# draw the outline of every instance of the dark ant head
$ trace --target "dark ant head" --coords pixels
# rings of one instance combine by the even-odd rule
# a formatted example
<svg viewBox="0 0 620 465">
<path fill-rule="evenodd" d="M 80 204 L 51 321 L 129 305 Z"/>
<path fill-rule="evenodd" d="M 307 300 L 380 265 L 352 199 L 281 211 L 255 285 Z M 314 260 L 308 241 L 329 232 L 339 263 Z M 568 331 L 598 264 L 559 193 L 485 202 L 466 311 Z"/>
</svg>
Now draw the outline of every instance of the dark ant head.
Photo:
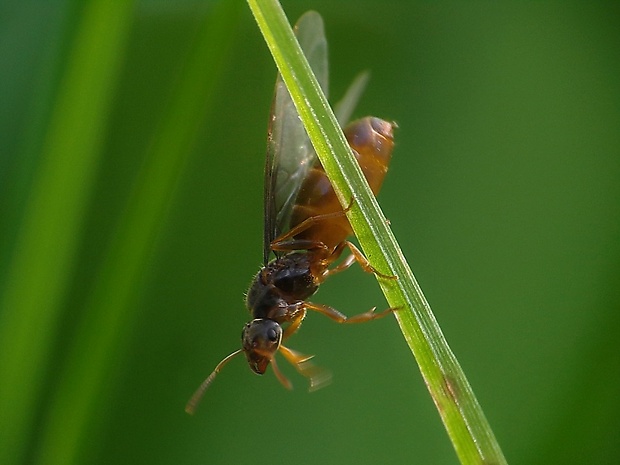
<svg viewBox="0 0 620 465">
<path fill-rule="evenodd" d="M 246 324 L 242 332 L 242 349 L 246 356 L 250 368 L 257 374 L 264 374 L 269 364 L 273 359 L 280 346 L 282 339 L 282 329 L 278 322 L 268 319 L 255 319 Z"/>
</svg>

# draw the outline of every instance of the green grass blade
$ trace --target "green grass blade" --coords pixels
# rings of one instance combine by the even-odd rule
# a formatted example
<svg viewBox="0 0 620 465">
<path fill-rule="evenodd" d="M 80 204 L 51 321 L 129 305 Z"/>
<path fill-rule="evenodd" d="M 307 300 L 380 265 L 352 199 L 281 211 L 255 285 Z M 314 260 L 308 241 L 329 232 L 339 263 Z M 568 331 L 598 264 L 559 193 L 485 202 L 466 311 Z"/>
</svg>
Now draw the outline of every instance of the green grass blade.
<svg viewBox="0 0 620 465">
<path fill-rule="evenodd" d="M 355 199 L 349 218 L 361 245 L 373 266 L 382 273 L 398 276 L 398 280 L 378 279 L 389 305 L 401 308 L 396 315 L 403 334 L 416 359 L 427 386 L 459 458 L 462 464 L 506 463 L 503 454 L 464 374 L 442 333 L 425 298 L 355 160 L 333 113 L 297 43 L 292 30 L 278 0 L 247 0 L 320 159 L 336 191 L 342 205 L 348 205 L 351 199 Z"/>
<path fill-rule="evenodd" d="M 73 266 L 82 222 L 102 149 L 102 135 L 119 72 L 120 59 L 124 52 L 132 11 L 132 2 L 110 2 L 99 0 L 86 3 L 69 52 L 67 66 L 56 96 L 38 167 L 24 214 L 20 231 L 7 273 L 3 294 L 0 298 L 0 370 L 3 379 L 0 388 L 0 428 L 2 439 L 0 446 L 0 464 L 19 463 L 27 449 L 39 397 L 44 391 L 42 383 L 47 373 L 47 364 L 57 324 L 62 312 L 62 301 Z"/>
<path fill-rule="evenodd" d="M 90 445 L 87 439 L 98 426 L 97 421 L 105 412 L 104 404 L 108 397 L 104 386 L 115 386 L 120 380 L 114 378 L 120 371 L 114 369 L 114 361 L 123 359 L 122 352 L 126 345 L 130 329 L 137 321 L 140 283 L 148 273 L 149 258 L 184 166 L 201 129 L 232 41 L 239 7 L 235 1 L 218 2 L 201 26 L 194 49 L 177 83 L 176 90 L 153 141 L 144 167 L 137 179 L 130 199 L 120 219 L 95 285 L 83 311 L 84 317 L 78 327 L 76 339 L 71 343 L 63 368 L 59 374 L 58 388 L 52 397 L 50 412 L 44 420 L 42 442 L 36 454 L 36 463 L 48 465 L 61 465 L 79 463 L 80 457 L 92 456 L 93 450 L 87 447 L 97 447 L 97 440 Z"/>
</svg>

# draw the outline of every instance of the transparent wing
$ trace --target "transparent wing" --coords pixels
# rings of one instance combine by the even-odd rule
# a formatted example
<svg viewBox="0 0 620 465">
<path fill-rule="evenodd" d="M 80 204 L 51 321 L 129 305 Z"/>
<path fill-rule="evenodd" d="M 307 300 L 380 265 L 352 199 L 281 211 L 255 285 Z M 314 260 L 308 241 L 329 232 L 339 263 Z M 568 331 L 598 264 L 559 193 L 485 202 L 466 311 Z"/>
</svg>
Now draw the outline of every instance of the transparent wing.
<svg viewBox="0 0 620 465">
<path fill-rule="evenodd" d="M 357 75 L 340 101 L 334 106 L 334 112 L 338 121 L 341 126 L 345 126 L 349 121 L 358 101 L 366 86 L 370 77 L 370 73 L 367 70 Z"/>
<path fill-rule="evenodd" d="M 279 73 L 276 82 L 274 99 L 272 104 L 265 172 L 264 201 L 264 263 L 268 263 L 271 250 L 270 245 L 272 241 L 284 233 L 289 224 L 291 212 L 300 187 L 308 171 L 315 163 L 316 155 L 288 91 Z M 328 94 L 328 76 L 327 43 L 324 32 L 323 20 L 318 13 L 311 11 L 304 14 L 298 21 L 295 27 L 295 33 L 302 49 L 325 94 Z"/>
</svg>

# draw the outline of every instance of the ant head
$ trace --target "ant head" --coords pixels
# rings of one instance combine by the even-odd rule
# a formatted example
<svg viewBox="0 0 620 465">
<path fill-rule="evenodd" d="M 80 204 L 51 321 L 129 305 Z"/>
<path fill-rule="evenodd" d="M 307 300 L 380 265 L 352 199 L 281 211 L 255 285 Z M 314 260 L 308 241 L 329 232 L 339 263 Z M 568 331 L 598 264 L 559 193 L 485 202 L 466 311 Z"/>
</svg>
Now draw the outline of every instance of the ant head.
<svg viewBox="0 0 620 465">
<path fill-rule="evenodd" d="M 242 332 L 242 349 L 246 356 L 250 368 L 257 374 L 264 374 L 269 364 L 273 359 L 280 346 L 282 339 L 282 329 L 278 322 L 268 319 L 255 319 L 246 324 Z"/>
<path fill-rule="evenodd" d="M 282 328 L 278 323 L 272 320 L 264 319 L 256 319 L 246 324 L 242 332 L 242 348 L 232 353 L 226 357 L 217 365 L 213 371 L 203 382 L 190 399 L 186 406 L 186 412 L 192 414 L 195 412 L 197 406 L 205 392 L 223 367 L 231 360 L 242 353 L 246 355 L 250 368 L 257 374 L 264 374 L 271 361 L 277 376 L 281 383 L 290 388 L 290 384 L 277 369 L 274 357 L 280 346 L 282 339 Z"/>
<path fill-rule="evenodd" d="M 186 408 L 187 413 L 193 414 L 205 392 L 221 370 L 230 360 L 243 353 L 245 354 L 250 367 L 256 374 L 264 374 L 267 368 L 271 364 L 277 378 L 286 389 L 292 389 L 292 383 L 279 371 L 275 358 L 276 351 L 280 350 L 285 358 L 296 368 L 299 373 L 310 379 L 310 391 L 315 390 L 329 383 L 330 377 L 329 373 L 314 366 L 309 361 L 313 356 L 304 355 L 281 345 L 283 334 L 282 327 L 275 321 L 267 319 L 256 319 L 246 324 L 242 332 L 242 348 L 232 353 L 219 362 L 211 374 L 206 378 L 187 403 Z"/>
</svg>

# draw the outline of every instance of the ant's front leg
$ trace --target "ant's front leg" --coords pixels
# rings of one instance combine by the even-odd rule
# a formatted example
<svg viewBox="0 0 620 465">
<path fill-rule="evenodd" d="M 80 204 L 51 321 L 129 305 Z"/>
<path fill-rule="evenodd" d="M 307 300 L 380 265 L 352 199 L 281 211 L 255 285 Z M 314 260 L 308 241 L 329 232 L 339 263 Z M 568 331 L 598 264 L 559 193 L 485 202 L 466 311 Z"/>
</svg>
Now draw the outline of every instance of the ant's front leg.
<svg viewBox="0 0 620 465">
<path fill-rule="evenodd" d="M 304 308 L 297 313 L 290 323 L 290 324 L 283 332 L 282 336 L 282 340 L 285 340 L 297 331 L 301 325 L 306 315 L 306 309 Z"/>
<path fill-rule="evenodd" d="M 327 385 L 331 382 L 331 373 L 324 369 L 316 366 L 309 360 L 314 356 L 312 355 L 308 356 L 281 345 L 279 349 L 280 352 L 285 358 L 300 374 L 308 379 L 310 383 L 309 391 L 311 392 L 321 388 Z M 292 387 L 289 381 L 278 371 L 276 375 L 282 384 L 289 389 Z"/>
</svg>

